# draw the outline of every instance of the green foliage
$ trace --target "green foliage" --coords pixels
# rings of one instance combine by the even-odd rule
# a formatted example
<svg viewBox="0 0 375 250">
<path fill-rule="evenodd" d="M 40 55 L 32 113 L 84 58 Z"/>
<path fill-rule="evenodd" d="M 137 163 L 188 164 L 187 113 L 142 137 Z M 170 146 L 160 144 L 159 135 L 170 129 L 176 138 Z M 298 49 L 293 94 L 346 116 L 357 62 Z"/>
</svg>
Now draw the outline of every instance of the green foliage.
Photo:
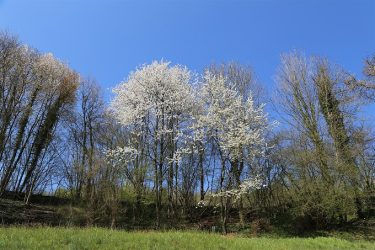
<svg viewBox="0 0 375 250">
<path fill-rule="evenodd" d="M 55 196 L 59 198 L 70 199 L 74 198 L 73 197 L 73 195 L 71 191 L 67 189 L 63 188 L 59 188 L 55 190 L 54 195 Z"/>
<path fill-rule="evenodd" d="M 63 220 L 63 225 L 74 226 L 85 226 L 87 223 L 88 219 L 89 219 L 85 209 L 81 207 L 77 206 L 68 205 L 66 206 L 62 206 L 57 209 L 57 213 L 63 216 L 64 222 Z"/>
<path fill-rule="evenodd" d="M 254 219 L 251 223 L 251 234 L 253 235 L 257 235 L 260 233 L 269 232 L 271 228 L 270 221 L 269 219 L 264 218 L 260 218 L 258 219 Z"/>
<path fill-rule="evenodd" d="M 357 215 L 359 219 L 364 219 L 368 218 L 373 217 L 375 216 L 375 190 L 373 189 L 368 189 L 359 194 L 359 198 L 358 196 L 356 201 L 357 209 Z"/>
<path fill-rule="evenodd" d="M 312 184 L 306 183 L 301 191 L 296 193 L 295 196 L 296 205 L 293 211 L 295 216 L 301 216 L 310 218 L 315 228 L 323 228 L 330 224 L 342 221 L 349 216 L 354 216 L 356 211 L 355 206 L 355 202 L 353 191 L 349 190 L 343 186 L 327 186 L 322 183 L 316 183 Z"/>
<path fill-rule="evenodd" d="M 325 238 L 321 237 L 313 238 L 267 238 L 263 237 L 259 238 L 246 238 L 234 236 L 222 236 L 218 234 L 173 231 L 169 232 L 156 232 L 152 231 L 148 232 L 130 232 L 93 228 L 87 228 L 83 229 L 73 228 L 69 229 L 63 228 L 22 228 L 12 227 L 12 228 L 0 228 L 0 249 L 97 249 L 270 249 L 268 250 L 286 249 L 374 249 L 374 243 L 363 241 L 348 241 L 331 237 Z"/>
<path fill-rule="evenodd" d="M 325 183 L 316 181 L 317 182 L 306 182 L 297 184 L 302 188 L 292 188 L 287 194 L 283 196 L 281 202 L 284 207 L 289 207 L 289 209 L 285 209 L 285 211 L 278 214 L 278 216 L 287 216 L 289 219 L 289 225 L 298 233 L 320 229 L 327 229 L 333 226 L 342 224 L 347 222 L 348 220 L 356 217 L 356 213 L 355 194 L 354 190 L 347 187 L 338 185 L 334 186 L 325 185 Z M 288 221 L 284 220 L 283 223 L 288 225 Z"/>
</svg>

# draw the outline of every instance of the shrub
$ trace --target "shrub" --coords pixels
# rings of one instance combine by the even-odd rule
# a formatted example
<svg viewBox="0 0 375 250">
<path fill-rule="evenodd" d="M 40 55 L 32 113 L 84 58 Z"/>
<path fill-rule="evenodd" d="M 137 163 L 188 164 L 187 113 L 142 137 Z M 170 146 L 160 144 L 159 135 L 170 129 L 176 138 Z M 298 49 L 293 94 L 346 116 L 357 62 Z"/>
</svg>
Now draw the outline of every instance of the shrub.
<svg viewBox="0 0 375 250">
<path fill-rule="evenodd" d="M 260 233 L 262 233 L 269 232 L 271 228 L 270 220 L 266 218 L 257 218 L 252 221 L 250 227 L 251 227 L 251 231 L 250 231 L 252 235 L 257 235 Z"/>
</svg>

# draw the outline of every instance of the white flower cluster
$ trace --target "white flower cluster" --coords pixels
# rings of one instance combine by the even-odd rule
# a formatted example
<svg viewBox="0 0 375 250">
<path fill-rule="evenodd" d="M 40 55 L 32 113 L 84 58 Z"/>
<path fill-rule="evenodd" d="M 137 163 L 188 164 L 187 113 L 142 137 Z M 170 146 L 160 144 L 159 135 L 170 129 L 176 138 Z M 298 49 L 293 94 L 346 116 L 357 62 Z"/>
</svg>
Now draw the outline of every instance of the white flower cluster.
<svg viewBox="0 0 375 250">
<path fill-rule="evenodd" d="M 239 159 L 246 156 L 250 157 L 262 154 L 266 145 L 264 138 L 265 131 L 269 128 L 268 123 L 267 115 L 264 111 L 264 104 L 257 107 L 254 103 L 251 93 L 244 104 L 243 99 L 228 80 L 227 78 L 221 75 L 214 75 L 206 71 L 205 78 L 205 82 L 202 90 L 201 97 L 205 103 L 205 111 L 197 120 L 196 128 L 198 128 L 198 135 L 203 133 L 215 138 L 222 150 L 226 152 L 233 159 Z M 244 148 L 248 150 L 244 156 Z"/>
<path fill-rule="evenodd" d="M 240 184 L 238 189 L 233 189 L 220 192 L 216 194 L 213 194 L 212 197 L 214 197 L 233 198 L 235 201 L 239 199 L 244 195 L 249 193 L 252 190 L 260 189 L 262 186 L 262 181 L 260 177 L 256 177 L 254 178 L 250 178 L 246 179 Z"/>
<path fill-rule="evenodd" d="M 207 206 L 209 202 L 206 200 L 200 200 L 197 204 L 196 208 L 201 208 Z"/>
<path fill-rule="evenodd" d="M 115 149 L 111 150 L 107 150 L 105 153 L 107 160 L 108 163 L 116 167 L 120 167 L 125 165 L 131 161 L 134 160 L 138 153 L 136 149 L 128 147 L 118 147 Z"/>
<path fill-rule="evenodd" d="M 128 80 L 122 83 L 113 90 L 116 96 L 111 105 L 111 108 L 121 123 L 125 125 L 133 124 L 140 121 L 148 115 L 154 117 L 158 117 L 162 116 L 170 119 L 184 113 L 185 110 L 190 108 L 194 102 L 192 97 L 190 81 L 191 75 L 190 71 L 186 67 L 178 66 L 170 66 L 170 62 L 159 62 L 155 61 L 149 65 L 143 65 L 141 68 L 130 74 Z M 163 127 L 158 130 L 159 135 L 172 132 L 167 127 Z"/>
</svg>

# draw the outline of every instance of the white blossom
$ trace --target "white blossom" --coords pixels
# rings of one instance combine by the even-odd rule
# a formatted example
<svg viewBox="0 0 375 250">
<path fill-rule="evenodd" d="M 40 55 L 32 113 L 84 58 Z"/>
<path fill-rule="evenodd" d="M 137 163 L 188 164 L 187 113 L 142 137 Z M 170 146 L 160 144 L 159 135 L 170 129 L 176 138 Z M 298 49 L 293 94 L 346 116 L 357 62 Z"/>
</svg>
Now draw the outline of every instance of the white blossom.
<svg viewBox="0 0 375 250">
<path fill-rule="evenodd" d="M 125 165 L 136 157 L 138 153 L 136 149 L 129 147 L 118 147 L 115 149 L 111 150 L 107 150 L 105 153 L 106 157 L 108 162 L 114 166 L 120 167 Z"/>
<path fill-rule="evenodd" d="M 175 118 L 180 115 L 184 114 L 186 110 L 192 106 L 193 100 L 191 97 L 191 87 L 189 83 L 191 78 L 191 73 L 186 67 L 178 66 L 171 66 L 169 62 L 160 62 L 154 61 L 152 64 L 143 66 L 130 74 L 129 78 L 114 89 L 116 96 L 111 105 L 111 108 L 121 123 L 127 125 L 141 121 L 146 115 L 150 115 L 154 117 L 160 116 L 162 112 L 166 116 Z M 159 129 L 159 134 L 163 134 L 172 132 L 164 127 Z"/>
<path fill-rule="evenodd" d="M 264 135 L 266 130 L 269 129 L 267 115 L 264 111 L 264 104 L 255 106 L 251 93 L 244 104 L 242 98 L 224 76 L 220 75 L 218 76 L 206 71 L 205 78 L 205 84 L 203 85 L 201 97 L 205 102 L 205 111 L 198 119 L 196 127 L 199 133 L 206 133 L 207 135 L 215 138 L 219 147 L 229 155 L 233 159 L 238 159 L 241 157 L 250 157 L 259 155 L 264 151 L 265 143 Z M 245 147 L 247 154 L 243 155 Z M 202 135 L 197 136 L 202 137 Z"/>
<path fill-rule="evenodd" d="M 263 187 L 261 178 L 258 176 L 254 177 L 256 178 L 248 178 L 244 180 L 243 181 L 239 186 L 238 188 L 219 192 L 220 193 L 213 194 L 212 197 L 216 197 L 233 198 L 235 201 L 239 199 L 244 195 L 249 193 L 250 191 L 262 188 Z"/>
</svg>

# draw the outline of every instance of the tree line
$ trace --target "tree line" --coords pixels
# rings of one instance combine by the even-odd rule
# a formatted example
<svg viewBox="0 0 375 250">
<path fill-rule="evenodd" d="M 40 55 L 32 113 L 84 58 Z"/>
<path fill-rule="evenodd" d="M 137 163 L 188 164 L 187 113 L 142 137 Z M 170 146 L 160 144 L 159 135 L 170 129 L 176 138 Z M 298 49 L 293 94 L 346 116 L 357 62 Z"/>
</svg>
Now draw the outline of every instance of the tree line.
<svg viewBox="0 0 375 250">
<path fill-rule="evenodd" d="M 365 218 L 375 215 L 375 147 L 371 121 L 361 119 L 359 110 L 375 101 L 375 56 L 365 60 L 363 74 L 360 79 L 341 67 L 319 57 L 308 57 L 297 51 L 282 55 L 276 78 L 277 92 L 269 99 L 250 66 L 234 63 L 215 64 L 207 66 L 202 74 L 194 73 L 186 67 L 165 61 L 156 61 L 139 67 L 113 89 L 114 97 L 108 105 L 103 99 L 99 85 L 92 79 L 83 77 L 50 54 L 44 54 L 22 43 L 15 37 L 7 33 L 0 33 L 0 196 L 11 191 L 23 197 L 26 203 L 32 202 L 32 194 L 52 192 L 57 196 L 64 196 L 83 205 L 87 213 L 87 225 L 104 219 L 112 226 L 119 226 L 118 218 L 122 211 L 124 198 L 133 201 L 125 206 L 132 211 L 132 224 L 140 224 L 147 213 L 147 207 L 152 207 L 154 226 L 160 228 L 162 224 L 175 225 L 179 219 L 191 220 L 208 213 L 219 220 L 223 231 L 227 233 L 229 220 L 234 217 L 239 227 L 243 228 L 256 217 L 283 223 L 296 223 L 302 227 L 323 228 L 355 218 Z M 265 112 L 266 106 L 278 117 L 278 122 Z"/>
</svg>

